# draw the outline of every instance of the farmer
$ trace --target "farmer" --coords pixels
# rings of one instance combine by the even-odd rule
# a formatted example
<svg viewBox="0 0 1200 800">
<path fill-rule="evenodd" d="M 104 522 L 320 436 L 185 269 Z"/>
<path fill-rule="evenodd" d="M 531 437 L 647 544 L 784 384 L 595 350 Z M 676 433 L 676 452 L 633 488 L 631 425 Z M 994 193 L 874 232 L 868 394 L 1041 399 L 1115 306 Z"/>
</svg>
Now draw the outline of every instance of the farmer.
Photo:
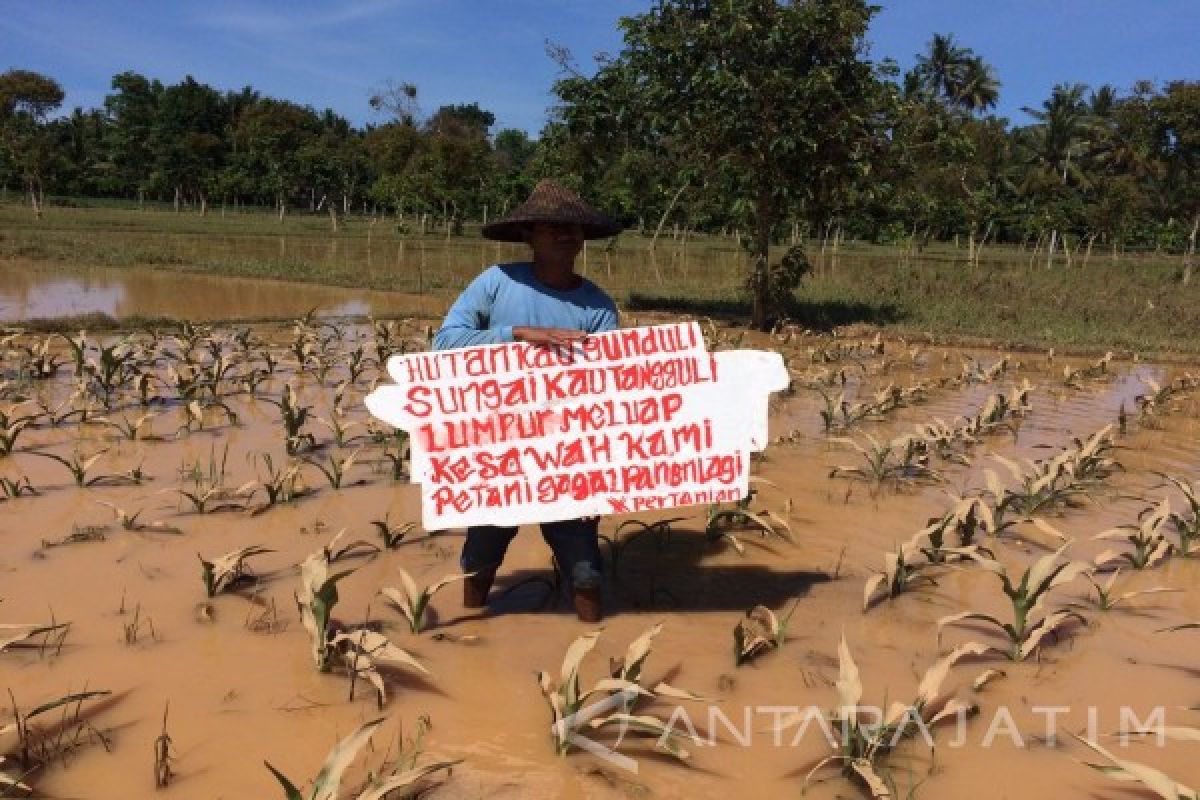
<svg viewBox="0 0 1200 800">
<path fill-rule="evenodd" d="M 591 334 L 617 328 L 617 314 L 614 302 L 601 288 L 575 272 L 575 260 L 586 239 L 608 238 L 619 232 L 620 226 L 585 203 L 578 195 L 549 180 L 539 182 L 528 199 L 510 214 L 483 227 L 483 236 L 492 240 L 527 243 L 533 251 L 529 261 L 490 266 L 469 285 L 451 307 L 433 343 L 436 350 L 517 341 L 540 346 L 569 345 Z M 577 615 L 587 623 L 601 619 L 601 556 L 598 543 L 598 517 L 541 523 L 542 533 L 567 583 Z M 460 559 L 463 570 L 474 575 L 464 581 L 464 605 L 473 608 L 483 607 L 509 544 L 519 531 L 517 527 L 469 526 Z"/>
</svg>

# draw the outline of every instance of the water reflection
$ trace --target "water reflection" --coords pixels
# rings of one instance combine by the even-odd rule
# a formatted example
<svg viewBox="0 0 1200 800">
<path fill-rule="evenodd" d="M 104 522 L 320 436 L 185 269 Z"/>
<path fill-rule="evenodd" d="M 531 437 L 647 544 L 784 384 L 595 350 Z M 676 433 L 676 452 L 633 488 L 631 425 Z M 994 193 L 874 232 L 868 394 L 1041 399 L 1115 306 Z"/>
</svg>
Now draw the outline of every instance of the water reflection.
<svg viewBox="0 0 1200 800">
<path fill-rule="evenodd" d="M 8 322 L 100 312 L 118 318 L 134 315 L 165 316 L 197 320 L 244 319 L 298 315 L 316 307 L 322 315 L 384 315 L 406 313 L 440 314 L 445 308 L 445 298 L 404 293 L 132 268 L 67 268 L 9 263 L 0 268 L 0 321 Z"/>
</svg>

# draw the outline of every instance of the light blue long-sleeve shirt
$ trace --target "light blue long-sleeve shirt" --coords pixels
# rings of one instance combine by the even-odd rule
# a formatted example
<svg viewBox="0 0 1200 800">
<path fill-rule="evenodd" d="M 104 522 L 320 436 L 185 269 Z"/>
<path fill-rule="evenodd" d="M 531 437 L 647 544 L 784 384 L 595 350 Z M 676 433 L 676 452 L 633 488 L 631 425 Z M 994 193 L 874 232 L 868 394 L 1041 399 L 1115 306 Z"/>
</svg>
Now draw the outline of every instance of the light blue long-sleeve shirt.
<svg viewBox="0 0 1200 800">
<path fill-rule="evenodd" d="M 600 287 L 583 277 L 580 287 L 570 290 L 559 290 L 543 285 L 535 278 L 532 263 L 520 262 L 491 266 L 476 278 L 462 293 L 450 309 L 433 342 L 434 349 L 441 350 L 478 345 L 512 342 L 514 327 L 542 327 L 561 328 L 596 333 L 617 328 L 617 312 L 613 300 Z"/>
</svg>

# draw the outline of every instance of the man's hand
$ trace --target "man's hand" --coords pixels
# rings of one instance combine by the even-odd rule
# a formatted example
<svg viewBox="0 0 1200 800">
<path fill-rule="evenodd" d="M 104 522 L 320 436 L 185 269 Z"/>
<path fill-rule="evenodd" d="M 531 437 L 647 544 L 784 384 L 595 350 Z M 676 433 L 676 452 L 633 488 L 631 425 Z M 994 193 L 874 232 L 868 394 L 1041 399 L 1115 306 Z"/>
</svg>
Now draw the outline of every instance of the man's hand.
<svg viewBox="0 0 1200 800">
<path fill-rule="evenodd" d="M 568 346 L 575 342 L 585 339 L 588 335 L 586 331 L 558 328 L 536 327 L 513 327 L 513 336 L 514 340 L 541 346 Z"/>
</svg>

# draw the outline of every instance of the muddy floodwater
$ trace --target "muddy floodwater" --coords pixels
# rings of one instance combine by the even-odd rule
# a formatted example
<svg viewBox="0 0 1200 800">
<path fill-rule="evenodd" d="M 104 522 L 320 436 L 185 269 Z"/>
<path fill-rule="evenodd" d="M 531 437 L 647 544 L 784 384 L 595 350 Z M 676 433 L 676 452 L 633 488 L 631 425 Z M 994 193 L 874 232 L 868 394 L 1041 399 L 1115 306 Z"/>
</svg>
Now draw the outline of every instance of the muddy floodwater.
<svg viewBox="0 0 1200 800">
<path fill-rule="evenodd" d="M 135 268 L 77 267 L 48 266 L 34 262 L 6 261 L 0 271 L 0 322 L 101 313 L 116 318 L 138 315 L 197 320 L 277 318 L 303 314 L 315 308 L 327 316 L 393 316 L 399 314 L 439 314 L 446 309 L 446 299 L 436 296 L 233 277 L 208 274 Z"/>
<path fill-rule="evenodd" d="M 40 634 L 0 653 L 1 728 L 11 721 L 10 701 L 23 710 L 76 691 L 109 690 L 60 725 L 68 730 L 43 763 L 3 764 L 48 798 L 282 798 L 265 761 L 304 787 L 336 741 L 367 720 L 386 719 L 342 782 L 344 793 L 396 759 L 399 741 L 417 761 L 462 760 L 427 783 L 430 798 L 771 798 L 800 796 L 811 768 L 832 751 L 816 720 L 778 732 L 776 723 L 791 710 L 831 712 L 838 706 L 839 644 L 843 637 L 861 676 L 863 707 L 913 701 L 924 672 L 954 646 L 973 641 L 1009 649 L 1003 633 L 982 623 L 938 626 L 939 619 L 968 610 L 1013 619 L 999 578 L 970 559 L 921 568 L 922 581 L 864 611 L 864 586 L 892 552 L 963 496 L 987 498 L 988 472 L 1011 488 L 1028 459 L 1049 459 L 1111 425 L 1115 466 L 1062 503 L 1032 513 L 1073 541 L 1060 560 L 1093 561 L 1104 549 L 1132 552 L 1126 541 L 1092 539 L 1168 498 L 1172 511 L 1190 514 L 1181 492 L 1160 478 L 1200 479 L 1197 391 L 1179 390 L 1140 416 L 1138 396 L 1185 379 L 1183 367 L 1015 355 L 803 334 L 773 337 L 713 329 L 711 346 L 776 348 L 786 357 L 796 388 L 772 401 L 772 444 L 753 468 L 762 479 L 750 508 L 773 513 L 790 538 L 741 527 L 706 536 L 706 507 L 602 520 L 601 532 L 620 547 L 606 586 L 608 611 L 595 648 L 582 662 L 582 684 L 592 686 L 640 633 L 662 623 L 641 675 L 645 688 L 664 680 L 705 700 L 641 700 L 636 709 L 698 736 L 683 764 L 631 730 L 618 745 L 637 771 L 579 749 L 556 756 L 538 672 L 557 676 L 569 644 L 589 631 L 554 593 L 549 552 L 534 529 L 514 541 L 487 610 L 465 610 L 457 582 L 434 595 L 425 630 L 416 634 L 378 591 L 399 584 L 401 566 L 423 587 L 457 571 L 461 532 L 409 532 L 387 549 L 374 522 L 395 530 L 420 518 L 415 487 L 393 476 L 400 445 L 368 417 L 361 401 L 379 375 L 377 354 L 426 346 L 423 320 L 385 331 L 350 324 L 266 325 L 198 331 L 194 340 L 135 335 L 129 372 L 77 394 L 74 355 L 62 337 L 49 343 L 58 362 L 49 374 L 33 378 L 39 335 L 6 340 L 2 411 L 32 417 L 0 464 L 0 477 L 30 487 L 0 503 L 0 624 L 69 622 L 65 633 Z M 1141 595 L 1103 612 L 1088 600 L 1097 593 L 1083 575 L 1050 591 L 1042 610 L 1079 612 L 1018 662 L 991 651 L 950 667 L 941 689 L 977 712 L 933 731 L 934 750 L 917 734 L 875 763 L 900 798 L 1139 798 L 1153 795 L 1091 770 L 1080 761 L 1103 762 L 1069 735 L 1105 735 L 1156 718 L 1170 726 L 1200 727 L 1200 630 L 1158 631 L 1200 619 L 1200 559 L 1170 554 L 1145 570 L 1122 569 L 1115 594 L 1164 586 L 1181 591 Z M 156 289 L 151 277 L 93 271 L 41 281 L 6 272 L 0 290 L 7 319 L 89 310 L 175 314 L 211 307 L 228 316 L 303 313 L 312 306 L 387 313 L 388 296 L 304 287 L 245 287 L 235 280 L 164 274 Z M 329 566 L 342 577 L 333 616 L 344 626 L 373 625 L 427 669 L 383 669 L 387 701 L 337 663 L 320 673 L 296 604 L 301 562 L 345 531 L 337 546 L 365 541 Z M 865 463 L 852 446 L 912 433 L 920 423 L 974 416 L 996 393 L 1010 394 L 1028 381 L 1028 406 L 953 455 L 929 452 L 930 479 L 877 486 L 830 470 Z M 1016 575 L 1062 543 L 1037 524 L 1019 521 L 997 534 L 981 533 L 974 544 Z M 1192 787 L 1200 782 L 1196 742 L 1139 740 L 1124 748 L 1100 738 L 1119 757 L 1147 764 Z M 733 628 L 757 604 L 791 616 L 782 645 L 735 667 Z M 243 581 L 207 598 L 199 562 L 248 545 L 270 549 L 248 560 Z M 820 411 L 870 399 L 890 385 L 905 399 L 840 431 L 826 432 Z M 870 797 L 834 766 L 812 776 L 810 798 Z M 290 384 L 298 404 L 312 407 L 288 456 L 279 406 Z M 269 506 L 263 484 L 290 462 L 299 468 L 295 499 Z M 155 760 L 167 707 L 170 785 L 155 793 Z M 117 340 L 93 335 L 82 350 L 85 363 Z M 322 471 L 356 452 L 337 489 Z M 674 517 L 668 531 L 635 536 L 644 524 Z M 59 716 L 46 715 L 31 735 L 51 737 Z M 92 458 L 79 486 L 68 464 Z M 593 738 L 614 747 L 617 735 L 601 731 Z"/>
</svg>

